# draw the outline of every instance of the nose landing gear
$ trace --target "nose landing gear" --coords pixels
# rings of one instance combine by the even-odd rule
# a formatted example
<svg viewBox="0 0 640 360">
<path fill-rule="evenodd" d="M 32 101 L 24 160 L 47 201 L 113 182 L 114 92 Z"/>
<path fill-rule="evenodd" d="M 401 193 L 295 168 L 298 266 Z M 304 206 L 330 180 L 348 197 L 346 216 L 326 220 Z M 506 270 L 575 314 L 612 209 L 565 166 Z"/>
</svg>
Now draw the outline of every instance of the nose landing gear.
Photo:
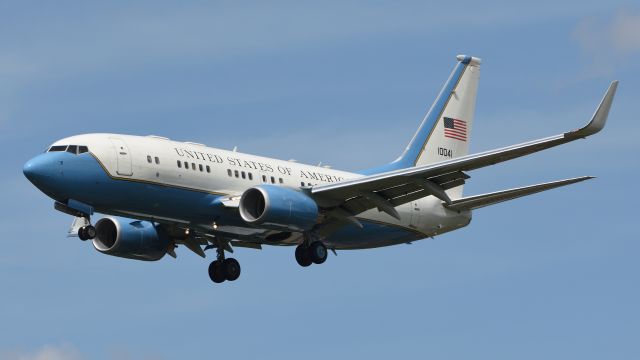
<svg viewBox="0 0 640 360">
<path fill-rule="evenodd" d="M 74 230 L 80 240 L 84 241 L 96 238 L 96 229 L 91 223 L 89 215 L 83 215 L 81 216 L 77 216 L 74 220 L 69 231 L 70 234 L 73 234 Z"/>
<path fill-rule="evenodd" d="M 78 237 L 83 241 L 94 239 L 96 235 L 96 230 L 94 226 L 89 224 L 90 225 L 80 227 L 78 230 Z"/>
</svg>

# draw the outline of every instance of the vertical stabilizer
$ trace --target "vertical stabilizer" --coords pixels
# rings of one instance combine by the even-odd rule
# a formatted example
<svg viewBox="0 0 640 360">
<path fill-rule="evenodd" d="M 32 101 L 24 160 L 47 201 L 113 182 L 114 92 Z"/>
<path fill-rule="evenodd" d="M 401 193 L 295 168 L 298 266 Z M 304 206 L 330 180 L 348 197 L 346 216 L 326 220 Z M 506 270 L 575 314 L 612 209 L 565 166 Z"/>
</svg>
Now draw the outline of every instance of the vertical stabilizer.
<svg viewBox="0 0 640 360">
<path fill-rule="evenodd" d="M 388 165 L 366 171 L 365 173 L 369 174 L 428 164 L 463 156 L 468 154 L 475 107 L 481 60 L 475 57 L 459 55 L 457 63 L 438 96 L 426 115 L 417 131 L 400 157 Z"/>
<path fill-rule="evenodd" d="M 425 165 L 466 155 L 468 154 L 477 94 L 481 60 L 474 57 L 459 55 L 458 62 L 451 75 L 424 119 L 421 125 L 399 160 L 411 166 Z"/>
<path fill-rule="evenodd" d="M 400 157 L 393 162 L 382 167 L 366 170 L 364 174 L 370 174 L 417 166 L 426 165 L 463 156 L 468 154 L 475 109 L 480 70 L 481 59 L 474 57 L 462 55 L 457 55 L 458 61 L 451 74 L 408 145 Z M 454 198 L 462 196 L 462 186 L 446 191 Z"/>
</svg>

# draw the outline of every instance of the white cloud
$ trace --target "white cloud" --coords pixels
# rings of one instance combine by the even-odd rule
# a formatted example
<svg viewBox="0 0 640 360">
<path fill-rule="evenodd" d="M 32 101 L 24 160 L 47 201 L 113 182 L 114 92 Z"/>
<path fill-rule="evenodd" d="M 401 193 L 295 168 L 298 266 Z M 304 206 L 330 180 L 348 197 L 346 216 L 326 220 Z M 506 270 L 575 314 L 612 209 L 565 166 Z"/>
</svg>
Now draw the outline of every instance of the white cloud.
<svg viewBox="0 0 640 360">
<path fill-rule="evenodd" d="M 77 349 L 69 345 L 55 346 L 47 345 L 34 352 L 3 351 L 0 351 L 0 358 L 7 360 L 82 360 L 86 359 Z"/>
<path fill-rule="evenodd" d="M 631 52 L 640 51 L 640 14 L 633 14 L 619 13 L 611 27 L 611 36 L 615 47 L 618 51 L 627 52 Z"/>
<path fill-rule="evenodd" d="M 90 358 L 71 345 L 61 345 L 57 346 L 45 345 L 41 349 L 34 351 L 19 350 L 9 351 L 0 350 L 0 359 L 5 360 L 86 360 Z M 114 360 L 142 359 L 147 360 L 158 360 L 165 359 L 160 354 L 149 354 L 143 355 L 131 353 L 129 350 L 122 348 L 112 348 L 109 352 L 106 358 Z"/>
<path fill-rule="evenodd" d="M 597 76 L 610 74 L 625 61 L 628 61 L 630 55 L 640 52 L 640 13 L 634 13 L 630 11 L 620 11 L 612 18 L 607 20 L 592 17 L 583 19 L 576 27 L 572 33 L 572 38 L 578 42 L 584 53 L 590 56 L 592 63 L 588 71 Z"/>
</svg>

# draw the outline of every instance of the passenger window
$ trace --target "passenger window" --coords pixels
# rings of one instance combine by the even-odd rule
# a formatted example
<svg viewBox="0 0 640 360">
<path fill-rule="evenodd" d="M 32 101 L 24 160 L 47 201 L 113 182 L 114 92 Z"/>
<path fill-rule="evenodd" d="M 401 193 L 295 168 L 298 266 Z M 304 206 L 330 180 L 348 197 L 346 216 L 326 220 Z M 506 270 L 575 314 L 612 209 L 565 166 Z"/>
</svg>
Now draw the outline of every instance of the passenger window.
<svg viewBox="0 0 640 360">
<path fill-rule="evenodd" d="M 160 157 L 155 157 L 155 163 L 158 164 L 160 163 L 159 158 Z"/>
<path fill-rule="evenodd" d="M 253 180 L 252 172 L 251 174 L 249 171 L 248 176 L 249 180 Z"/>
<path fill-rule="evenodd" d="M 177 164 L 178 168 L 181 168 L 182 166 L 182 164 L 180 160 L 177 160 Z"/>
<path fill-rule="evenodd" d="M 266 182 L 265 183 L 267 182 L 267 179 L 266 175 L 262 175 L 262 182 Z"/>
<path fill-rule="evenodd" d="M 194 170 L 196 169 L 196 163 L 191 163 L 191 169 Z"/>
<path fill-rule="evenodd" d="M 79 148 L 78 153 L 80 154 L 88 152 L 88 147 L 86 146 L 79 146 Z"/>
<path fill-rule="evenodd" d="M 283 184 L 283 179 L 281 178 L 279 178 L 279 183 L 282 184 Z"/>
<path fill-rule="evenodd" d="M 59 152 L 66 151 L 66 150 L 68 146 L 64 145 L 59 145 L 57 146 L 52 146 L 49 150 L 49 152 Z"/>
<path fill-rule="evenodd" d="M 275 182 L 275 179 L 272 175 L 270 178 L 272 184 L 276 183 Z"/>
<path fill-rule="evenodd" d="M 70 153 L 75 154 L 77 153 L 77 146 L 75 145 L 70 145 L 67 149 L 66 151 Z"/>
<path fill-rule="evenodd" d="M 210 173 L 211 171 L 209 164 L 208 166 L 207 164 L 206 169 L 207 173 Z"/>
<path fill-rule="evenodd" d="M 203 166 L 204 165 L 200 164 L 197 166 L 199 167 L 199 171 L 202 172 L 203 170 Z"/>
<path fill-rule="evenodd" d="M 301 186 L 303 186 L 304 188 L 305 184 L 304 182 L 303 182 L 301 182 Z"/>
<path fill-rule="evenodd" d="M 241 173 L 241 175 L 242 179 L 246 179 L 246 174 L 243 170 Z"/>
<path fill-rule="evenodd" d="M 227 171 L 229 177 L 232 177 L 232 171 L 233 170 L 229 169 Z"/>
<path fill-rule="evenodd" d="M 150 155 L 147 155 L 147 159 L 148 163 L 152 163 L 152 159 Z"/>
<path fill-rule="evenodd" d="M 240 171 L 236 170 L 234 172 L 235 177 L 238 178 L 239 176 L 239 172 Z"/>
</svg>

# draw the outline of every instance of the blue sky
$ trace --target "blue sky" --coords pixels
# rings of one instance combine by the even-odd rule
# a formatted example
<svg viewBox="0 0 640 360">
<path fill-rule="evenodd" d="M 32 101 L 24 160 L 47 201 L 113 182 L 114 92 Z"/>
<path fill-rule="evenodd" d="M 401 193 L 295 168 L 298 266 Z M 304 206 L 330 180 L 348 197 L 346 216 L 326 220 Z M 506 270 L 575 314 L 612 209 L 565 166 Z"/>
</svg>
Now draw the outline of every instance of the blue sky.
<svg viewBox="0 0 640 360">
<path fill-rule="evenodd" d="M 632 1 L 586 2 L 393 2 L 371 1 L 246 3 L 232 2 L 72 2 L 1 1 L 0 6 L 0 132 L 2 149 L 0 227 L 3 233 L 0 261 L 0 358 L 14 360 L 142 359 L 259 358 L 434 358 L 443 359 L 638 358 L 640 330 L 639 247 L 636 225 L 638 197 L 633 185 L 640 174 L 637 103 L 640 81 L 636 63 L 640 52 L 640 7 Z M 594 138 L 475 172 L 464 193 L 473 194 L 581 175 L 598 176 L 591 181 L 474 212 L 470 227 L 437 238 L 390 248 L 339 253 L 322 266 L 301 269 L 293 258 L 293 249 L 236 250 L 244 270 L 240 281 L 213 286 L 206 273 L 208 262 L 180 248 L 177 261 L 169 257 L 152 264 L 101 255 L 88 244 L 64 236 L 72 219 L 52 209 L 52 203 L 22 176 L 22 164 L 60 137 L 89 132 L 152 134 L 309 163 L 321 162 L 352 171 L 392 161 L 406 145 L 455 63 L 455 55 L 462 53 L 484 58 L 471 151 L 480 151 L 571 130 L 588 120 L 611 79 L 621 80 L 607 128 Z"/>
</svg>

